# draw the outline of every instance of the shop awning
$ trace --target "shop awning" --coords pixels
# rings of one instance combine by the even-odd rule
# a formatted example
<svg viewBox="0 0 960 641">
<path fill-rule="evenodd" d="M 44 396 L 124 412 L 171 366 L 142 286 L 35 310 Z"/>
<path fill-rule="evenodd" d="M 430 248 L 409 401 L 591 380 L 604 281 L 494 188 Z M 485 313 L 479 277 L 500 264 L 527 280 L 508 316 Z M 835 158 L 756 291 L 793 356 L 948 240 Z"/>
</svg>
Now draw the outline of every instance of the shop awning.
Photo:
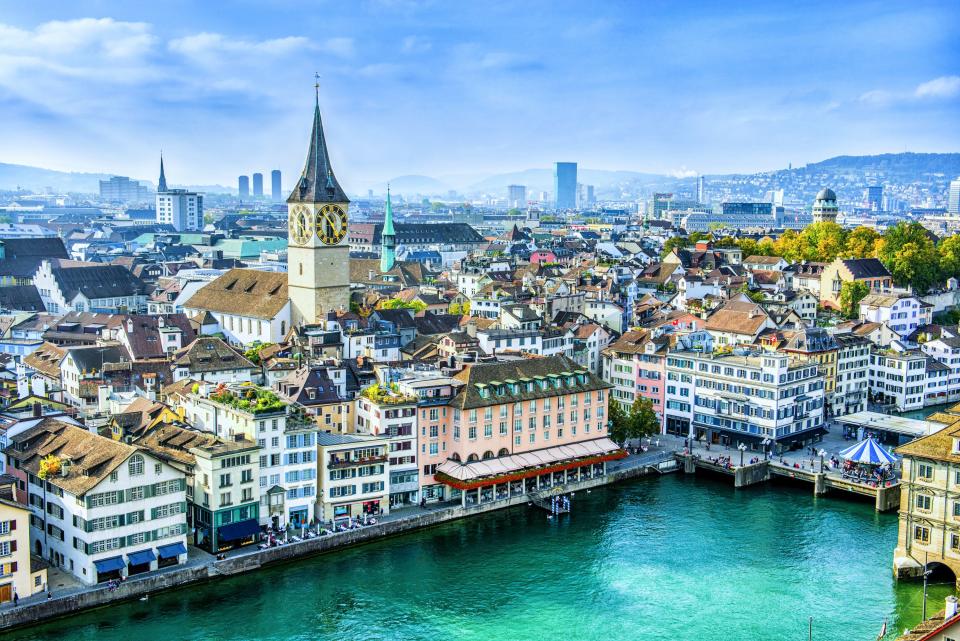
<svg viewBox="0 0 960 641">
<path fill-rule="evenodd" d="M 450 480 L 444 483 L 463 489 L 481 482 L 485 479 L 528 474 L 544 474 L 577 461 L 586 464 L 625 456 L 625 452 L 612 440 L 606 437 L 588 441 L 546 448 L 539 450 L 467 463 L 448 460 L 438 466 L 436 471 Z"/>
<path fill-rule="evenodd" d="M 94 561 L 97 573 L 105 573 L 120 570 L 125 568 L 126 564 L 121 555 Z"/>
<path fill-rule="evenodd" d="M 130 553 L 128 555 L 128 561 L 130 565 L 138 565 L 150 563 L 156 559 L 156 557 L 152 549 L 148 549 Z"/>
<path fill-rule="evenodd" d="M 186 554 L 187 552 L 186 548 L 182 542 L 178 542 L 176 543 L 157 547 L 157 553 L 161 559 L 173 558 L 182 554 Z"/>
<path fill-rule="evenodd" d="M 221 541 L 230 541 L 237 540 L 249 537 L 259 533 L 260 529 L 257 519 L 249 519 L 219 527 L 218 536 Z"/>
</svg>

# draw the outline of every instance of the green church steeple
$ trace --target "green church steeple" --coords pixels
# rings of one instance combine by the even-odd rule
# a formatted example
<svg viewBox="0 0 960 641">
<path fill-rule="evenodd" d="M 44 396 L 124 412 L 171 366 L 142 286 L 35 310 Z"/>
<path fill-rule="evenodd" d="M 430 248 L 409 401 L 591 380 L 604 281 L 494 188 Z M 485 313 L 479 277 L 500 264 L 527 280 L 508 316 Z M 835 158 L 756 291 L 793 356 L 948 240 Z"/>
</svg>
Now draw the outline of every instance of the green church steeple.
<svg viewBox="0 0 960 641">
<path fill-rule="evenodd" d="M 381 235 L 381 258 L 380 269 L 382 273 L 386 273 L 392 269 L 395 263 L 395 234 L 389 184 L 387 190 L 384 225 Z"/>
</svg>

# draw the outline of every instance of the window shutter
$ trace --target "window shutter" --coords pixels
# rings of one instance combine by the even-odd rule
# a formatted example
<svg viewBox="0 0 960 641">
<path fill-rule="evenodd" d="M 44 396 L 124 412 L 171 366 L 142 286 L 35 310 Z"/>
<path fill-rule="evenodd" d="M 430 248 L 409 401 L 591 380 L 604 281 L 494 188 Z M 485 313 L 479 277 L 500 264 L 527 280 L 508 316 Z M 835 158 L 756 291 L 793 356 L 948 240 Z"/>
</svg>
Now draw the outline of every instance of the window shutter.
<svg viewBox="0 0 960 641">
<path fill-rule="evenodd" d="M 10 573 L 16 573 L 18 568 L 18 562 L 12 562 L 10 565 Z"/>
<path fill-rule="evenodd" d="M 17 542 L 18 541 L 15 540 L 11 541 L 10 548 L 11 552 L 16 552 L 17 550 Z"/>
<path fill-rule="evenodd" d="M 11 531 L 15 531 L 16 529 L 17 522 L 15 519 L 10 521 L 10 524 L 9 528 Z"/>
</svg>

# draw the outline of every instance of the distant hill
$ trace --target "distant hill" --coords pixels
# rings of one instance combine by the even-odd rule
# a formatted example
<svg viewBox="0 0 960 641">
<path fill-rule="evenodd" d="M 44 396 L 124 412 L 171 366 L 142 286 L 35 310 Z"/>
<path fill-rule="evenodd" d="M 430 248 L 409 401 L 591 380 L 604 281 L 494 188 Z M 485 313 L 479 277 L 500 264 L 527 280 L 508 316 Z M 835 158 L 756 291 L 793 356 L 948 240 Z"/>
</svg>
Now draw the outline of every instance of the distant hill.
<svg viewBox="0 0 960 641">
<path fill-rule="evenodd" d="M 13 190 L 18 187 L 31 190 L 40 190 L 50 186 L 54 191 L 95 193 L 99 192 L 99 181 L 109 179 L 111 175 L 107 174 L 72 172 L 64 172 L 16 164 L 0 163 L 0 189 Z"/>
<path fill-rule="evenodd" d="M 0 163 L 0 190 L 14 190 L 18 188 L 39 191 L 49 187 L 58 192 L 90 193 L 94 194 L 99 193 L 99 181 L 121 174 L 111 174 L 72 172 L 65 172 L 17 164 Z M 206 193 L 236 193 L 236 189 L 232 189 L 221 185 L 183 185 L 171 184 L 170 188 L 183 188 Z M 154 189 L 156 184 L 152 181 L 136 179 Z"/>
<path fill-rule="evenodd" d="M 921 153 L 906 152 L 902 153 L 865 156 L 840 156 L 809 164 L 804 168 L 808 171 L 829 171 L 840 172 L 844 171 L 879 172 L 888 175 L 899 175 L 916 176 L 940 174 L 950 177 L 960 176 L 960 153 Z"/>
<path fill-rule="evenodd" d="M 448 185 L 432 177 L 420 175 L 405 175 L 392 178 L 389 182 L 391 192 L 411 197 L 416 194 L 431 195 L 436 195 L 445 194 L 450 188 Z"/>
</svg>

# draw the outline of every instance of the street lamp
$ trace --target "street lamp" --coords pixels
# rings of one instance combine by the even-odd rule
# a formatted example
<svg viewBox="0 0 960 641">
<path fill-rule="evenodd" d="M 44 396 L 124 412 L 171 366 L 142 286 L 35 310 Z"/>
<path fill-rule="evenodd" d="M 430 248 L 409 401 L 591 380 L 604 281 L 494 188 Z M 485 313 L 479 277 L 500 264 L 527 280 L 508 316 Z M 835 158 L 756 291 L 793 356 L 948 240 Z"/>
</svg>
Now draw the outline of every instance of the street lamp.
<svg viewBox="0 0 960 641">
<path fill-rule="evenodd" d="M 820 470 L 822 474 L 824 471 L 824 457 L 827 453 L 824 449 L 820 449 L 817 453 L 819 455 L 820 459 Z"/>
<path fill-rule="evenodd" d="M 737 447 L 737 449 L 739 449 L 741 454 L 740 459 L 740 466 L 742 467 L 743 465 L 744 453 L 747 448 L 745 444 L 741 442 Z"/>
<path fill-rule="evenodd" d="M 768 438 L 764 438 L 763 442 L 762 440 L 762 444 L 764 451 L 764 456 L 766 460 L 768 457 L 768 446 L 772 444 L 772 440 Z"/>
<path fill-rule="evenodd" d="M 932 571 L 928 569 L 928 552 L 925 552 L 925 560 L 923 568 L 924 572 L 923 573 L 923 597 L 922 616 L 921 621 L 926 621 L 927 593 L 928 578 L 932 572 Z"/>
</svg>

